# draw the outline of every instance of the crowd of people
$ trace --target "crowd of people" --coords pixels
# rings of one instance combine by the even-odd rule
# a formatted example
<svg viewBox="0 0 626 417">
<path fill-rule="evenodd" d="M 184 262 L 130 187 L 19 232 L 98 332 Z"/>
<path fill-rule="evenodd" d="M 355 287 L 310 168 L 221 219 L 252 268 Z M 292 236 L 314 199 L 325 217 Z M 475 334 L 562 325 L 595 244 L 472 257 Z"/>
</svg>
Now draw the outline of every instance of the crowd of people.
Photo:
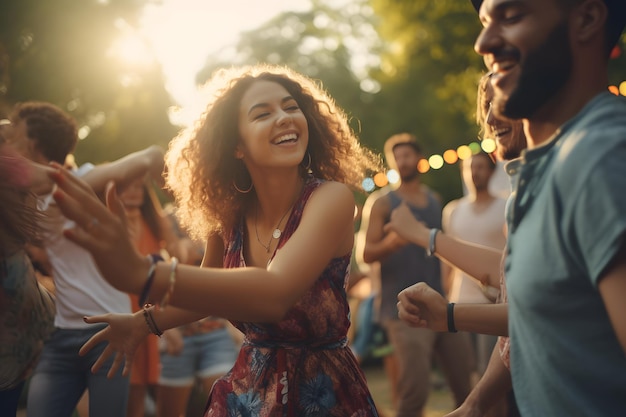
<svg viewBox="0 0 626 417">
<path fill-rule="evenodd" d="M 318 83 L 286 67 L 261 64 L 217 71 L 206 86 L 212 93 L 202 118 L 172 139 L 166 152 L 155 145 L 106 164 L 72 166 L 68 159 L 77 143 L 76 122 L 57 106 L 40 102 L 18 103 L 0 126 L 0 327 L 0 405 L 3 415 L 14 416 L 24 394 L 28 416 L 70 417 L 78 409 L 82 417 L 146 415 L 146 399 L 154 399 L 157 417 L 184 416 L 194 385 L 206 398 L 205 416 L 380 416 L 362 369 L 363 345 L 351 346 L 351 318 L 347 287 L 361 262 L 375 292 L 367 300 L 364 328 L 379 323 L 391 346 L 384 359 L 398 417 L 423 415 L 434 364 L 444 373 L 456 406 L 448 417 L 501 416 L 576 416 L 621 415 L 626 411 L 626 221 L 626 101 L 607 92 L 609 55 L 626 25 L 626 3 L 620 0 L 471 0 L 484 27 L 474 43 L 488 70 L 478 83 L 477 118 L 483 136 L 497 139 L 495 154 L 477 153 L 460 165 L 467 195 L 444 206 L 437 192 L 423 183 L 416 165 L 424 155 L 417 137 L 407 132 L 394 133 L 385 143 L 384 159 L 400 176 L 398 184 L 372 194 L 365 204 L 359 233 L 354 234 L 355 198 L 365 173 L 382 170 L 382 158 L 359 143 L 345 113 Z M 488 190 L 497 161 L 505 161 L 512 191 L 506 201 Z M 170 199 L 170 212 L 161 206 Z"/>
</svg>

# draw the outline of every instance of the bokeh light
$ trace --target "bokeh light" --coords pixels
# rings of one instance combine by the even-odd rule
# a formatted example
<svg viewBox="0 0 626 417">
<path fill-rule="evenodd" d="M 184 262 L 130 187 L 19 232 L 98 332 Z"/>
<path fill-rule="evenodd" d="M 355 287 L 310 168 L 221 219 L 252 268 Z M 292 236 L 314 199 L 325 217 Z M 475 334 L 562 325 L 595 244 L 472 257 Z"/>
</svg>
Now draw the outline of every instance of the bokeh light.
<svg viewBox="0 0 626 417">
<path fill-rule="evenodd" d="M 478 153 L 481 151 L 481 147 L 479 143 L 475 142 L 473 142 L 468 145 L 473 155 Z"/>
<path fill-rule="evenodd" d="M 362 183 L 362 187 L 365 192 L 370 192 L 374 190 L 375 188 L 375 184 L 373 179 L 369 177 L 368 177 L 364 179 Z"/>
<path fill-rule="evenodd" d="M 387 176 L 384 173 L 380 172 L 382 173 L 377 173 L 374 177 L 374 182 L 377 187 L 383 187 L 388 184 L 388 180 Z"/>
<path fill-rule="evenodd" d="M 429 157 L 428 161 L 431 168 L 436 170 L 441 168 L 444 164 L 444 160 L 443 160 L 442 156 L 436 154 Z"/>
<path fill-rule="evenodd" d="M 389 183 L 391 184 L 395 184 L 399 182 L 400 181 L 400 177 L 398 172 L 396 170 L 392 169 L 388 171 L 386 175 Z"/>
<path fill-rule="evenodd" d="M 487 138 L 489 139 L 484 139 L 481 143 L 482 150 L 487 153 L 491 153 L 495 151 L 496 147 L 496 143 L 495 140 L 491 139 Z"/>
<path fill-rule="evenodd" d="M 443 158 L 445 162 L 449 164 L 453 164 L 457 162 L 459 158 L 458 157 L 457 152 L 454 150 L 446 150 L 443 154 Z"/>
<path fill-rule="evenodd" d="M 611 93 L 615 95 L 619 95 L 619 90 L 617 86 L 612 85 L 608 87 L 608 89 Z"/>
<path fill-rule="evenodd" d="M 467 159 L 472 156 L 472 152 L 468 145 L 462 145 L 457 148 L 457 154 L 459 159 L 463 160 Z"/>
<path fill-rule="evenodd" d="M 626 81 L 622 81 L 620 84 L 619 89 L 620 94 L 624 96 L 626 96 Z"/>
<path fill-rule="evenodd" d="M 418 167 L 418 172 L 423 173 L 421 174 L 428 172 L 430 168 L 430 165 L 427 159 L 421 159 L 418 163 L 417 169 Z"/>
</svg>

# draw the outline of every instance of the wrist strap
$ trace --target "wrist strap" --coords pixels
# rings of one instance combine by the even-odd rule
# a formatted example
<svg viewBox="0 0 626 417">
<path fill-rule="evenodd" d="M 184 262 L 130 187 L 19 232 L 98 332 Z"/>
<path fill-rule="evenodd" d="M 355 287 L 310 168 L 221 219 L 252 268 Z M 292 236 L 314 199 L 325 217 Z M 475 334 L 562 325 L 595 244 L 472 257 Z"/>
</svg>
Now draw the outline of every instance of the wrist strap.
<svg viewBox="0 0 626 417">
<path fill-rule="evenodd" d="M 457 331 L 456 326 L 455 328 L 454 311 L 454 307 L 455 303 L 449 303 L 447 307 L 447 318 L 448 332 L 452 333 L 456 333 Z"/>
</svg>

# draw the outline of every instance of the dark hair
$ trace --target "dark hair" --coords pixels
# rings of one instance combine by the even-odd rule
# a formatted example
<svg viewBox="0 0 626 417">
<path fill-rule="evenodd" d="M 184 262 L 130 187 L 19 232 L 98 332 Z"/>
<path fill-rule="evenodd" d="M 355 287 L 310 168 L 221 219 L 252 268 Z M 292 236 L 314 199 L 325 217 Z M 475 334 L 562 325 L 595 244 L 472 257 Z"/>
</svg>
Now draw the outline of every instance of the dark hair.
<svg viewBox="0 0 626 417">
<path fill-rule="evenodd" d="M 607 20 L 605 26 L 605 35 L 607 58 L 612 49 L 617 43 L 626 24 L 626 0 L 603 0 L 607 8 Z M 561 5 L 565 7 L 571 7 L 582 1 L 580 0 L 558 0 Z M 484 0 L 471 0 L 473 6 L 478 12 Z"/>
<path fill-rule="evenodd" d="M 472 155 L 472 158 L 480 156 L 488 160 L 489 166 L 492 170 L 492 171 L 495 170 L 496 164 L 495 165 L 495 161 L 491 156 L 491 155 L 482 150 L 477 153 Z"/>
<path fill-rule="evenodd" d="M 396 148 L 400 146 L 408 146 L 412 148 L 416 154 L 423 155 L 422 149 L 417 140 L 416 136 L 410 133 L 403 132 L 403 133 L 394 134 L 385 141 L 384 148 L 384 152 L 387 163 L 391 168 L 397 168 L 395 163 L 395 159 L 393 153 Z"/>
<path fill-rule="evenodd" d="M 77 128 L 75 120 L 58 107 L 49 103 L 32 101 L 16 104 L 9 118 L 14 124 L 22 120 L 25 121 L 28 137 L 36 142 L 36 147 L 43 155 L 48 160 L 64 164 L 66 156 L 74 150 L 77 142 Z"/>
<path fill-rule="evenodd" d="M 506 143 L 498 141 L 497 147 L 495 153 L 500 160 L 509 160 L 514 159 L 520 156 L 522 150 L 526 149 L 527 145 L 521 120 L 511 120 L 498 118 L 501 122 L 509 124 L 511 128 L 511 133 L 510 140 Z M 477 104 L 476 119 L 479 126 L 481 139 L 492 133 L 487 121 L 487 117 L 490 107 L 490 103 L 487 98 L 487 90 L 491 88 L 490 83 L 491 73 L 487 73 L 481 77 L 478 85 L 477 98 Z"/>
</svg>

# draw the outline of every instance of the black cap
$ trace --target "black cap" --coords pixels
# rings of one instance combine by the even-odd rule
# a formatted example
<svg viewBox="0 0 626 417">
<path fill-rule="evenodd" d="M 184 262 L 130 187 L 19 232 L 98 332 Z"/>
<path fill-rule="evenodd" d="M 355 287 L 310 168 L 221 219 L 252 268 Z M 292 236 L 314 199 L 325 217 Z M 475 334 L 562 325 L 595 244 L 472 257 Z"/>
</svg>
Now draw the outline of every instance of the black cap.
<svg viewBox="0 0 626 417">
<path fill-rule="evenodd" d="M 615 45 L 619 39 L 622 32 L 626 24 L 626 0 L 604 0 L 607 7 L 608 13 L 607 25 L 608 27 L 608 41 L 610 41 L 610 45 Z M 478 12 L 483 1 L 484 0 L 471 0 L 473 6 Z"/>
</svg>

